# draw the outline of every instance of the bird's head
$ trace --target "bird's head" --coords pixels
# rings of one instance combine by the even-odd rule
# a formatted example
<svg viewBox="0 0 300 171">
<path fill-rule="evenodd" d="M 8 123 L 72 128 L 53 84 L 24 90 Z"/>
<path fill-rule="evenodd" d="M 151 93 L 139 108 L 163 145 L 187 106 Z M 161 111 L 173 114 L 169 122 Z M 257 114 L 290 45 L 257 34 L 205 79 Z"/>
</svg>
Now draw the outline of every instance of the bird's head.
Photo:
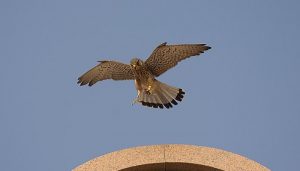
<svg viewBox="0 0 300 171">
<path fill-rule="evenodd" d="M 137 58 L 133 58 L 130 62 L 131 67 L 135 68 L 133 69 L 141 67 L 143 65 L 143 61 Z"/>
</svg>

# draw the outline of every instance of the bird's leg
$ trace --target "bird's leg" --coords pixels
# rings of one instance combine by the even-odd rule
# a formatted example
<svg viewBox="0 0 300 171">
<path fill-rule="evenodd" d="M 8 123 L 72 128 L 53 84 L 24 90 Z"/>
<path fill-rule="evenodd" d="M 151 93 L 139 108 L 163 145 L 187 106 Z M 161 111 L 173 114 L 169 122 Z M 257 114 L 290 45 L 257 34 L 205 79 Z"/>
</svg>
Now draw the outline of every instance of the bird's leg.
<svg viewBox="0 0 300 171">
<path fill-rule="evenodd" d="M 152 77 L 150 77 L 147 79 L 147 83 L 145 89 L 146 87 L 145 92 L 149 95 L 151 95 L 152 94 L 154 89 L 155 89 L 155 83 L 154 85 L 155 79 Z"/>
<path fill-rule="evenodd" d="M 133 105 L 138 102 L 138 98 L 135 98 L 132 103 L 132 105 Z"/>
<path fill-rule="evenodd" d="M 138 99 L 139 99 L 140 91 L 138 89 L 138 92 L 137 97 L 133 100 L 132 105 L 134 105 L 134 104 L 139 102 Z"/>
<path fill-rule="evenodd" d="M 152 93 L 151 90 L 152 86 L 150 85 L 149 85 L 146 90 L 145 90 L 148 95 L 150 95 Z"/>
</svg>

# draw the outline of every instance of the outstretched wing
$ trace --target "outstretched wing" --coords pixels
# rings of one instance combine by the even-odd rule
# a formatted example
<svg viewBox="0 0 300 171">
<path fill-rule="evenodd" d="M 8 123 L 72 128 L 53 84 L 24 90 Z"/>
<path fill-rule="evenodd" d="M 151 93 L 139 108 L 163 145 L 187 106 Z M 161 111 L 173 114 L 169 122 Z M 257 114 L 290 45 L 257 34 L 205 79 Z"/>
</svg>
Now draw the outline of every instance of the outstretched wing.
<svg viewBox="0 0 300 171">
<path fill-rule="evenodd" d="M 212 47 L 207 46 L 204 44 L 189 44 L 173 45 L 169 45 L 168 46 L 166 42 L 160 45 L 153 51 L 151 55 L 145 62 L 149 70 L 156 76 L 158 76 L 165 72 L 169 69 L 177 65 L 177 63 L 189 57 L 199 55 L 205 51 L 211 48 Z"/>
<path fill-rule="evenodd" d="M 82 86 L 83 85 L 89 84 L 87 85 L 91 86 L 97 82 L 100 81 L 108 79 L 119 80 L 130 80 L 134 79 L 134 75 L 130 66 L 131 65 L 129 65 L 114 61 L 98 61 L 101 62 L 101 63 L 94 67 L 78 78 L 78 82 L 76 82 Z"/>
</svg>

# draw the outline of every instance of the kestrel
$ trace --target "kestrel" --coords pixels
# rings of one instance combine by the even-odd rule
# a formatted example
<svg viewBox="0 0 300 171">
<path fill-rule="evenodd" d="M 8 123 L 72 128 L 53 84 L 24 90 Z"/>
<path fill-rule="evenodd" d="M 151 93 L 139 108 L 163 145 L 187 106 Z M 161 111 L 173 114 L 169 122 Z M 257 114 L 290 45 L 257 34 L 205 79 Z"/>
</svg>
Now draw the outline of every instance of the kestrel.
<svg viewBox="0 0 300 171">
<path fill-rule="evenodd" d="M 168 46 L 166 42 L 161 44 L 154 50 L 150 56 L 146 61 L 136 58 L 134 58 L 130 61 L 130 65 L 121 63 L 116 61 L 98 61 L 101 63 L 96 66 L 88 71 L 78 78 L 78 82 L 77 82 L 80 86 L 88 84 L 90 86 L 94 85 L 96 82 L 108 79 L 119 80 L 134 80 L 137 92 L 137 96 L 133 103 L 140 103 L 145 106 L 157 108 L 171 108 L 172 104 L 177 105 L 177 101 L 182 101 L 185 92 L 180 88 L 173 87 L 159 81 L 156 78 L 171 68 L 177 65 L 177 63 L 189 57 L 199 55 L 205 51 L 211 48 L 205 44 L 191 44 L 169 45 Z"/>
</svg>

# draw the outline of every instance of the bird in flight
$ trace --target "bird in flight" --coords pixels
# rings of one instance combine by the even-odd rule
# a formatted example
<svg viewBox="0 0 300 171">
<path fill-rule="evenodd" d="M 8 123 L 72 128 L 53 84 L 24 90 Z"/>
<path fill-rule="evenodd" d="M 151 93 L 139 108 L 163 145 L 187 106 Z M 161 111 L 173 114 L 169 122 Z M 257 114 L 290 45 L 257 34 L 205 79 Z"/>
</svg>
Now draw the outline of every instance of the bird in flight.
<svg viewBox="0 0 300 171">
<path fill-rule="evenodd" d="M 90 86 L 94 85 L 96 82 L 108 79 L 119 80 L 134 80 L 137 92 L 137 96 L 133 103 L 139 103 L 145 106 L 156 108 L 173 108 L 172 104 L 177 105 L 177 101 L 182 101 L 185 92 L 180 88 L 174 87 L 158 81 L 156 78 L 171 68 L 177 65 L 177 63 L 189 57 L 198 55 L 211 48 L 205 44 L 190 44 L 168 45 L 166 42 L 159 45 L 152 53 L 149 58 L 144 61 L 135 57 L 131 60 L 129 65 L 117 61 L 107 60 L 99 61 L 100 63 L 96 66 L 88 71 L 78 78 L 78 83 L 81 86 L 88 84 Z"/>
</svg>

